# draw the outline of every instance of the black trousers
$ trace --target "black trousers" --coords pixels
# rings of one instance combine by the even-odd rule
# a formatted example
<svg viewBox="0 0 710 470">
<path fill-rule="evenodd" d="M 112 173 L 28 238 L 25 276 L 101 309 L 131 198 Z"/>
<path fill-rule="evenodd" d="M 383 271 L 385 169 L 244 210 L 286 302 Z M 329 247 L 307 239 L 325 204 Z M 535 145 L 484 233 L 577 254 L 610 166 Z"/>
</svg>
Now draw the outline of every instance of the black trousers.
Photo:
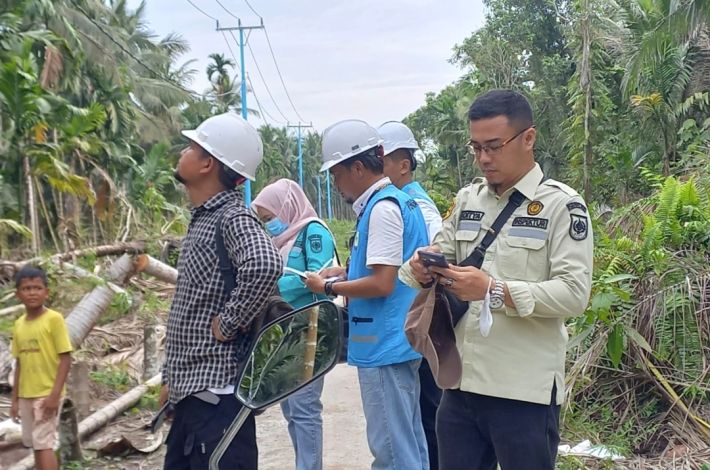
<svg viewBox="0 0 710 470">
<path fill-rule="evenodd" d="M 206 470 L 212 453 L 225 432 L 242 407 L 234 395 L 220 395 L 220 403 L 213 405 L 191 396 L 180 401 L 176 406 L 172 425 L 167 440 L 167 451 L 164 464 L 164 470 Z M 219 469 L 232 470 L 258 470 L 258 454 L 254 414 L 251 414 L 220 461 Z"/>
<path fill-rule="evenodd" d="M 420 406 L 423 426 L 427 443 L 430 466 L 430 470 L 438 470 L 438 446 L 436 432 L 436 416 L 442 394 L 435 381 L 428 362 L 423 358 L 419 370 L 420 386 L 421 390 L 420 397 Z"/>
<path fill-rule="evenodd" d="M 500 464 L 501 470 L 554 470 L 559 438 L 559 418 L 560 406 L 554 404 L 555 389 L 553 389 L 550 405 L 545 405 L 487 396 L 455 390 L 445 390 L 442 399 L 437 416 L 437 433 L 439 448 L 439 465 L 441 470 L 496 470 L 496 465 Z"/>
</svg>

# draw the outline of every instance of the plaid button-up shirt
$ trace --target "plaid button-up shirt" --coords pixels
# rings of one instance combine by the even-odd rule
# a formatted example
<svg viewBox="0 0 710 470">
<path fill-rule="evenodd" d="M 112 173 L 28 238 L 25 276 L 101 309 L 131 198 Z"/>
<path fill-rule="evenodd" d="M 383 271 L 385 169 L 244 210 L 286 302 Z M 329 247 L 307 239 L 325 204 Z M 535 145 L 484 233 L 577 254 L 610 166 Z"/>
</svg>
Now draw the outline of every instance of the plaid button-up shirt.
<svg viewBox="0 0 710 470">
<path fill-rule="evenodd" d="M 249 325 L 255 316 L 262 311 L 282 272 L 282 260 L 267 234 L 244 204 L 241 195 L 236 191 L 224 191 L 212 197 L 202 205 L 191 210 L 192 216 L 179 256 L 177 284 L 167 323 L 166 360 L 163 370 L 163 382 L 169 386 L 171 402 L 176 403 L 191 394 L 210 388 L 221 388 L 236 382 L 237 367 L 233 342 L 219 343 L 212 334 L 211 319 L 219 314 L 221 332 L 226 338 L 239 334 L 239 328 Z M 228 297 L 224 291 L 224 283 L 218 267 L 215 238 L 217 220 L 223 213 L 222 230 L 225 244 L 234 268 L 236 287 Z"/>
</svg>

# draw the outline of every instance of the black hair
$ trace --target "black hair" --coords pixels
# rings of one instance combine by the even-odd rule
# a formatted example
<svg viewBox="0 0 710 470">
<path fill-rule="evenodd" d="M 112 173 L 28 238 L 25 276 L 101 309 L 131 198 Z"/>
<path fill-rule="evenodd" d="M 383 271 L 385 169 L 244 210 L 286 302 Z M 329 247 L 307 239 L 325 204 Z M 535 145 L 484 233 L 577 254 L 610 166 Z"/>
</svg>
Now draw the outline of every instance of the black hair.
<svg viewBox="0 0 710 470">
<path fill-rule="evenodd" d="M 340 163 L 349 170 L 350 170 L 355 163 L 359 161 L 368 170 L 376 174 L 382 174 L 384 169 L 381 154 L 381 147 L 375 147 L 355 156 L 352 157 Z"/>
<path fill-rule="evenodd" d="M 218 161 L 219 169 L 218 177 L 220 182 L 226 189 L 230 190 L 234 189 L 237 185 L 238 180 L 242 179 L 244 177 L 238 173 L 227 166 Z"/>
<path fill-rule="evenodd" d="M 414 172 L 416 169 L 418 163 L 415 157 L 415 149 L 402 148 L 398 149 L 387 155 L 391 158 L 395 153 L 398 156 L 394 157 L 398 160 L 402 160 L 407 159 L 410 163 L 410 171 Z M 404 155 L 397 154 L 397 153 L 400 150 L 404 151 Z"/>
<path fill-rule="evenodd" d="M 48 279 L 45 271 L 38 267 L 31 265 L 24 265 L 15 275 L 15 284 L 16 288 L 19 288 L 21 281 L 25 279 L 35 279 L 37 278 L 41 279 L 45 287 L 48 287 Z"/>
<path fill-rule="evenodd" d="M 478 97 L 474 101 L 471 105 L 468 112 L 468 118 L 470 122 L 502 116 L 506 116 L 510 124 L 516 127 L 525 128 L 533 126 L 533 113 L 529 102 L 521 93 L 506 89 L 489 91 Z"/>
</svg>

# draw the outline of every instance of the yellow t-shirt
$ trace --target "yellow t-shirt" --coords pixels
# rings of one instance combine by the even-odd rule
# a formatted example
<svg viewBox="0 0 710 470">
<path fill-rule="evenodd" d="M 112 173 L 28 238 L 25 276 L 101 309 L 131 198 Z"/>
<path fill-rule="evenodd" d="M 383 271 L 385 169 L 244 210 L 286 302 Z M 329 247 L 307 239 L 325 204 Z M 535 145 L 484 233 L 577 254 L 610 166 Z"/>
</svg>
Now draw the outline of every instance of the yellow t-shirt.
<svg viewBox="0 0 710 470">
<path fill-rule="evenodd" d="M 12 355 L 19 360 L 20 367 L 19 390 L 19 398 L 35 398 L 49 395 L 53 388 L 59 367 L 59 354 L 73 351 L 64 319 L 60 313 L 50 309 L 47 309 L 38 317 L 28 321 L 26 312 L 14 323 L 12 345 Z"/>
</svg>

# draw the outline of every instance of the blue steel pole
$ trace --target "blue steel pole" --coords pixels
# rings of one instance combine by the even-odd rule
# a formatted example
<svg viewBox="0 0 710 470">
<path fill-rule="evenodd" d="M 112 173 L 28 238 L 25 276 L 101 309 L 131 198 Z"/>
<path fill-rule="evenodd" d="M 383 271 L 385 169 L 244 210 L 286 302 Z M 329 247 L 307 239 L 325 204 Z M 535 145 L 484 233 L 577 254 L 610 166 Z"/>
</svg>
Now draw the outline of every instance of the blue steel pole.
<svg viewBox="0 0 710 470">
<path fill-rule="evenodd" d="M 322 218 L 322 196 L 321 181 L 320 174 L 316 174 L 317 182 L 317 187 L 318 209 L 318 216 Z"/>
<path fill-rule="evenodd" d="M 327 209 L 328 219 L 332 219 L 333 217 L 332 213 L 331 196 L 331 186 L 330 179 L 331 181 L 329 169 L 326 172 L 326 189 Z"/>
<path fill-rule="evenodd" d="M 247 120 L 247 96 L 246 75 L 245 70 L 244 47 L 245 43 L 244 38 L 244 31 L 241 27 L 241 20 L 239 23 L 239 36 L 240 40 L 239 44 L 240 50 L 241 74 L 241 114 L 244 119 Z M 245 186 L 245 203 L 248 208 L 251 203 L 251 182 L 247 179 Z"/>
<path fill-rule="evenodd" d="M 303 163 L 302 144 L 301 129 L 301 125 L 299 121 L 298 128 L 298 165 L 299 185 L 302 189 L 304 188 L 303 179 Z"/>
</svg>

